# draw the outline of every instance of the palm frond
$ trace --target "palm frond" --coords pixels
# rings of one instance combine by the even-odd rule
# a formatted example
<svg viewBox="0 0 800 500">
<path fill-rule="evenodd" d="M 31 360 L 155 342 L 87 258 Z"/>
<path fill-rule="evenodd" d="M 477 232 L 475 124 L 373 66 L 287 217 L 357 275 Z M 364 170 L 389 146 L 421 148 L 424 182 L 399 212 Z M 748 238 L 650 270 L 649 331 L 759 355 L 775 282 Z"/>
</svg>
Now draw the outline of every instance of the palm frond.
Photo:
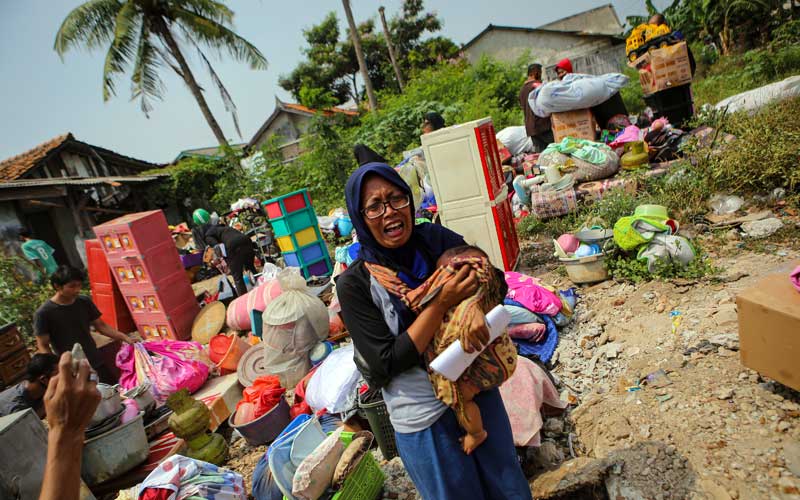
<svg viewBox="0 0 800 500">
<path fill-rule="evenodd" d="M 143 18 L 140 29 L 138 47 L 132 77 L 132 100 L 139 98 L 141 109 L 147 118 L 152 108 L 150 102 L 151 98 L 162 99 L 164 86 L 158 74 L 160 63 L 159 53 L 151 38 L 151 26 L 148 18 Z"/>
<path fill-rule="evenodd" d="M 123 73 L 125 69 L 134 57 L 136 52 L 136 37 L 139 32 L 138 28 L 140 23 L 141 14 L 133 2 L 126 2 L 118 12 L 114 21 L 115 27 L 113 40 L 108 50 L 105 61 L 103 73 L 103 99 L 107 100 L 116 93 L 114 80 L 117 74 Z"/>
<path fill-rule="evenodd" d="M 190 11 L 217 22 L 226 25 L 232 25 L 234 14 L 224 3 L 213 0 L 182 0 L 183 9 Z"/>
<path fill-rule="evenodd" d="M 232 97 L 216 72 L 208 59 L 190 33 L 187 32 L 185 28 L 182 28 L 186 37 L 195 47 L 201 59 L 206 66 L 212 81 L 218 89 L 221 98 L 224 104 L 226 111 L 230 113 L 237 133 L 241 140 L 242 136 L 239 124 L 237 109 Z"/>
<path fill-rule="evenodd" d="M 110 41 L 114 34 L 114 20 L 123 5 L 122 0 L 89 0 L 74 9 L 66 16 L 57 33 L 54 44 L 54 49 L 62 58 L 66 51 L 78 44 L 83 44 L 90 50 L 104 45 Z"/>
<path fill-rule="evenodd" d="M 255 46 L 222 24 L 197 13 L 180 8 L 175 10 L 176 20 L 186 32 L 190 34 L 200 42 L 212 48 L 226 51 L 236 60 L 248 63 L 252 69 L 267 69 L 267 60 Z"/>
</svg>

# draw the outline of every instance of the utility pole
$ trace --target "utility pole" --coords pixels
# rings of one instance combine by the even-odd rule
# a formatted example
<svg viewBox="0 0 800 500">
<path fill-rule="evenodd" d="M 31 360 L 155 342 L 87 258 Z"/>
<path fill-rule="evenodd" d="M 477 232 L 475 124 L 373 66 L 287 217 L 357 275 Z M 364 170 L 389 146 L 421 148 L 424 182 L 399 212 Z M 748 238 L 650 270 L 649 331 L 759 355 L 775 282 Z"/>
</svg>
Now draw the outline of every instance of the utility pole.
<svg viewBox="0 0 800 500">
<path fill-rule="evenodd" d="M 360 36 L 358 32 L 350 6 L 349 0 L 342 0 L 343 5 L 348 22 L 351 34 L 351 39 L 353 43 L 362 76 L 365 85 L 370 111 L 373 112 L 377 110 L 377 103 L 364 56 L 362 50 Z"/>
<path fill-rule="evenodd" d="M 382 5 L 379 9 L 379 12 L 384 34 L 391 62 L 394 69 L 401 93 L 404 91 L 404 82 L 397 61 L 396 55 L 385 17 L 385 9 Z"/>
</svg>

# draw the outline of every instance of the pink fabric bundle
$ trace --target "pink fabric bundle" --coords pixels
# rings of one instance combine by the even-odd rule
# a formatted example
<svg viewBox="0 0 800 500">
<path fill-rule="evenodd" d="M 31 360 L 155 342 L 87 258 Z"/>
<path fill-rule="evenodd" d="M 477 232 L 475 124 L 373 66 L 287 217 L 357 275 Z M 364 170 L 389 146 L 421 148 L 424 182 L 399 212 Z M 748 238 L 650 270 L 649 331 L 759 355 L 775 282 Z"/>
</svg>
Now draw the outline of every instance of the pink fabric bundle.
<svg viewBox="0 0 800 500">
<path fill-rule="evenodd" d="M 554 292 L 546 288 L 535 278 L 516 272 L 509 271 L 505 273 L 505 279 L 508 286 L 507 298 L 511 299 L 519 303 L 532 312 L 554 316 L 559 313 L 562 307 L 562 302 L 559 296 Z"/>
<path fill-rule="evenodd" d="M 515 446 L 539 446 L 541 442 L 539 432 L 543 425 L 541 410 L 543 405 L 558 409 L 563 409 L 567 407 L 567 403 L 560 400 L 558 392 L 543 369 L 525 357 L 517 357 L 517 367 L 514 373 L 500 388 L 500 393 L 510 421 Z"/>
<path fill-rule="evenodd" d="M 800 292 L 800 266 L 799 266 L 794 269 L 790 275 L 790 279 L 793 285 L 798 292 Z"/>
<path fill-rule="evenodd" d="M 203 356 L 202 345 L 196 342 L 174 341 L 165 340 L 143 342 L 132 345 L 126 344 L 121 347 L 116 357 L 116 363 L 121 372 L 119 383 L 124 389 L 130 389 L 145 382 L 150 382 L 156 401 L 163 403 L 172 394 L 183 388 L 188 389 L 190 393 L 197 391 L 206 381 L 210 367 L 202 360 Z"/>
<path fill-rule="evenodd" d="M 526 340 L 532 342 L 540 342 L 546 331 L 546 326 L 541 323 L 528 323 L 526 324 L 521 324 L 511 325 L 508 330 L 509 336 L 513 339 L 517 339 Z"/>
</svg>

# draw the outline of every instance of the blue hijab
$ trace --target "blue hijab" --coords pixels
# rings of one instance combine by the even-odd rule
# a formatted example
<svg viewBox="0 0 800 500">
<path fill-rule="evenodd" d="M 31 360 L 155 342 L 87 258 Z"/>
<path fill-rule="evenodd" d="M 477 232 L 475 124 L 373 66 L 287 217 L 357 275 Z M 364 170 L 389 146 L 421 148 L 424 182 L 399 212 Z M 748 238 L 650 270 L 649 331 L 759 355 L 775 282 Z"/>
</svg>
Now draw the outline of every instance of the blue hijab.
<svg viewBox="0 0 800 500">
<path fill-rule="evenodd" d="M 361 211 L 362 207 L 361 189 L 368 176 L 377 175 L 396 186 L 411 197 L 411 219 L 413 224 L 415 210 L 410 188 L 395 169 L 384 163 L 371 162 L 359 167 L 348 179 L 345 189 L 347 209 L 357 235 L 360 245 L 359 257 L 365 261 L 379 264 L 398 271 L 398 275 L 410 288 L 415 288 L 432 274 L 437 259 L 448 249 L 466 244 L 461 236 L 443 226 L 426 223 L 413 226 L 412 237 L 405 245 L 396 249 L 389 249 L 381 246 L 374 238 Z"/>
</svg>

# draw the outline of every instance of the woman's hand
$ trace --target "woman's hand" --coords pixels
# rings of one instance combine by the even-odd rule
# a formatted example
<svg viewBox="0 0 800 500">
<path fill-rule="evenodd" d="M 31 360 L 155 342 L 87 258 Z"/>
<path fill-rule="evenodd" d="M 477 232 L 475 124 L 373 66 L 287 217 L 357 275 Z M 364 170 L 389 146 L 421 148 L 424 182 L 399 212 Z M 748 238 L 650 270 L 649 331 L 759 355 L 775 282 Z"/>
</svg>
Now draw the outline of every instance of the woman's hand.
<svg viewBox="0 0 800 500">
<path fill-rule="evenodd" d="M 472 321 L 469 329 L 461 339 L 462 347 L 468 354 L 476 351 L 481 351 L 484 346 L 489 342 L 490 334 L 485 318 L 483 314 L 478 313 L 473 315 L 472 316 Z"/>
<path fill-rule="evenodd" d="M 453 278 L 448 281 L 442 288 L 437 297 L 437 302 L 446 310 L 451 308 L 476 292 L 478 287 L 478 280 L 476 272 L 469 266 L 464 265 L 458 270 Z"/>
</svg>

